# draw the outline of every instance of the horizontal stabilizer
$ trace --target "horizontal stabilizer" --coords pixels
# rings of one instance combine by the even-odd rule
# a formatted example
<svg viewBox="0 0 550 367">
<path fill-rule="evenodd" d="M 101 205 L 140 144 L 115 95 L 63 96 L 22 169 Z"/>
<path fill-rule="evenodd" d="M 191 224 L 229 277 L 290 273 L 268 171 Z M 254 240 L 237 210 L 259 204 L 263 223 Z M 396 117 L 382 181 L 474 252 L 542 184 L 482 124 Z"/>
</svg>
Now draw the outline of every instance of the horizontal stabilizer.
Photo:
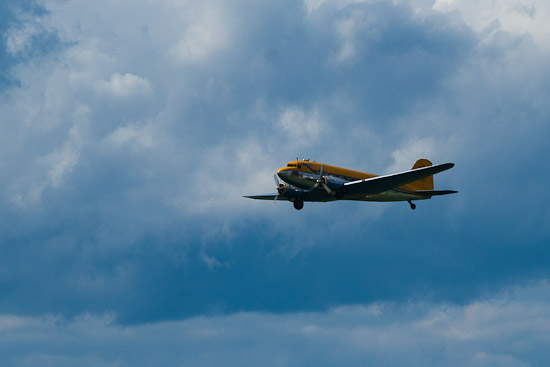
<svg viewBox="0 0 550 367">
<path fill-rule="evenodd" d="M 447 163 L 438 165 L 419 168 L 404 172 L 381 176 L 344 183 L 345 194 L 349 194 L 372 195 L 400 187 L 409 183 L 417 181 L 429 176 L 436 174 L 454 167 L 454 163 Z"/>
<path fill-rule="evenodd" d="M 458 193 L 458 191 L 452 190 L 418 190 L 414 192 L 416 193 L 428 196 L 436 196 L 452 194 Z"/>
</svg>

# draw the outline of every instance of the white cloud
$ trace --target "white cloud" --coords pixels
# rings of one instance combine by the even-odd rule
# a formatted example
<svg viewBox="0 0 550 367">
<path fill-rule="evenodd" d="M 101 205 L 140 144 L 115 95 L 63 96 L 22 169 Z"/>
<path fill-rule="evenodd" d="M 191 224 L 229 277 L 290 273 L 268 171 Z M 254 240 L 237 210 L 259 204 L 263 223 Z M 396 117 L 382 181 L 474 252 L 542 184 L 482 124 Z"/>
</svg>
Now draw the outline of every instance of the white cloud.
<svg viewBox="0 0 550 367">
<path fill-rule="evenodd" d="M 124 145 L 131 144 L 141 148 L 150 148 L 154 146 L 156 139 L 154 135 L 154 131 L 152 125 L 148 124 L 144 126 L 140 126 L 133 124 L 123 126 L 118 128 L 105 138 L 105 141 L 110 145 L 114 147 L 120 147 Z"/>
<path fill-rule="evenodd" d="M 151 91 L 150 82 L 145 78 L 129 73 L 123 75 L 116 73 L 111 76 L 110 81 L 106 82 L 99 82 L 98 87 L 99 91 L 105 91 L 110 94 L 117 97 L 126 97 L 138 95 L 148 95 Z"/>
<path fill-rule="evenodd" d="M 331 61 L 336 64 L 349 62 L 354 60 L 357 54 L 369 48 L 369 43 L 378 40 L 380 36 L 380 31 L 378 28 L 377 19 L 370 14 L 360 11 L 354 11 L 352 10 L 343 17 L 335 22 L 335 32 L 340 41 L 340 46 L 334 57 Z"/>
<path fill-rule="evenodd" d="M 524 288 L 517 287 L 483 301 L 479 301 L 463 306 L 444 304 L 410 303 L 403 305 L 380 303 L 364 306 L 341 307 L 325 312 L 287 314 L 243 313 L 225 316 L 192 318 L 187 320 L 123 326 L 117 325 L 112 314 L 101 316 L 84 315 L 68 320 L 58 316 L 22 317 L 7 315 L 0 316 L 0 329 L 7 331 L 0 339 L 0 344 L 12 366 L 22 366 L 31 359 L 37 366 L 49 361 L 60 361 L 65 365 L 78 362 L 100 361 L 102 365 L 137 366 L 156 364 L 171 365 L 179 363 L 208 366 L 225 365 L 264 365 L 268 366 L 289 365 L 363 365 L 366 359 L 377 365 L 395 365 L 424 366 L 433 362 L 451 367 L 468 366 L 522 367 L 527 366 L 542 366 L 549 356 L 547 345 L 550 340 L 550 300 L 539 296 L 550 294 L 550 284 L 545 282 Z"/>
<path fill-rule="evenodd" d="M 220 1 L 212 1 L 214 2 L 202 3 L 197 6 L 189 7 L 189 3 L 184 5 L 184 13 L 189 12 L 192 16 L 186 15 L 187 25 L 177 44 L 173 48 L 172 52 L 177 60 L 181 63 L 194 62 L 202 62 L 211 60 L 220 52 L 228 49 L 233 41 L 232 38 L 232 31 L 230 23 L 231 17 L 231 8 L 226 6 L 224 2 Z"/>
<path fill-rule="evenodd" d="M 337 30 L 341 38 L 343 43 L 337 56 L 335 61 L 342 62 L 351 59 L 355 55 L 356 51 L 353 36 L 354 38 L 355 29 L 357 26 L 356 22 L 352 19 L 344 19 L 337 24 Z"/>
<path fill-rule="evenodd" d="M 42 32 L 42 29 L 33 23 L 25 23 L 23 28 L 19 29 L 11 28 L 5 36 L 6 40 L 7 51 L 14 55 L 28 51 L 31 46 L 32 38 Z"/>
<path fill-rule="evenodd" d="M 85 136 L 90 112 L 88 106 L 79 106 L 75 112 L 74 117 L 75 122 L 69 131 L 69 136 L 61 148 L 47 155 L 44 159 L 50 166 L 48 173 L 48 183 L 53 187 L 59 187 L 62 182 L 63 176 L 70 172 L 78 162 L 81 148 L 85 141 Z"/>
<path fill-rule="evenodd" d="M 550 25 L 547 20 L 550 16 L 550 3 L 545 0 L 513 0 L 491 1 L 487 0 L 483 1 L 471 0 L 436 0 L 433 5 L 433 9 L 443 12 L 459 11 L 465 22 L 480 34 L 484 33 L 491 37 L 494 30 L 500 30 L 518 35 L 525 34 L 531 35 L 537 44 L 548 52 L 550 49 Z"/>
<path fill-rule="evenodd" d="M 276 162 L 270 156 L 271 148 L 252 138 L 240 139 L 237 143 L 230 141 L 205 151 L 204 155 L 196 161 L 203 169 L 187 181 L 180 187 L 181 195 L 175 201 L 180 209 L 211 215 L 221 214 L 226 215 L 239 208 L 249 207 L 249 202 L 241 196 L 248 195 L 274 192 L 275 185 L 272 176 L 275 169 L 280 162 Z M 192 196 L 187 194 L 193 192 Z"/>
<path fill-rule="evenodd" d="M 396 150 L 391 153 L 394 163 L 386 169 L 386 173 L 390 173 L 408 170 L 418 159 L 422 158 L 431 159 L 438 156 L 434 148 L 435 144 L 435 139 L 431 137 L 420 138 L 416 137 L 409 137 L 407 141 L 401 144 L 402 148 Z M 445 163 L 443 162 L 433 162 L 436 163 Z"/>
<path fill-rule="evenodd" d="M 288 139 L 305 144 L 310 144 L 315 142 L 325 127 L 318 109 L 315 107 L 308 111 L 307 111 L 297 106 L 293 106 L 289 107 L 285 107 L 280 114 L 278 123 L 285 133 L 285 135 Z"/>
<path fill-rule="evenodd" d="M 45 155 L 34 158 L 33 167 L 35 171 L 24 177 L 19 178 L 15 181 L 17 185 L 13 187 L 14 193 L 11 194 L 10 201 L 21 208 L 35 205 L 39 203 L 44 190 L 49 187 L 56 189 L 63 185 L 64 178 L 68 176 L 79 162 L 81 149 L 86 142 L 86 138 L 89 120 L 89 108 L 84 105 L 77 105 L 72 116 L 72 125 L 68 131 L 68 135 L 61 145 Z"/>
</svg>

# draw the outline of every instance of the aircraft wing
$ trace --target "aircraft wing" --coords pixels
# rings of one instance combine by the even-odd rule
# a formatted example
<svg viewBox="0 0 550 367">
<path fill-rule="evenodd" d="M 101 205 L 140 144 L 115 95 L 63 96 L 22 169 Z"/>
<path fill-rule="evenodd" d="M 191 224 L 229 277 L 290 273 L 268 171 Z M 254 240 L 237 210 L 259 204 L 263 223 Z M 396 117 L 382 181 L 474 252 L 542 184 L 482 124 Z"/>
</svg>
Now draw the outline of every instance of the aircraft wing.
<svg viewBox="0 0 550 367">
<path fill-rule="evenodd" d="M 424 178 L 449 169 L 453 167 L 455 163 L 445 163 L 440 165 L 424 167 L 403 172 L 366 179 L 344 183 L 344 189 L 346 194 L 352 194 L 371 195 L 394 189 L 412 182 L 420 180 Z"/>
<path fill-rule="evenodd" d="M 256 199 L 263 200 L 275 200 L 275 197 L 276 199 L 278 195 L 276 194 L 266 194 L 264 195 L 259 195 L 243 196 L 246 198 Z"/>
</svg>

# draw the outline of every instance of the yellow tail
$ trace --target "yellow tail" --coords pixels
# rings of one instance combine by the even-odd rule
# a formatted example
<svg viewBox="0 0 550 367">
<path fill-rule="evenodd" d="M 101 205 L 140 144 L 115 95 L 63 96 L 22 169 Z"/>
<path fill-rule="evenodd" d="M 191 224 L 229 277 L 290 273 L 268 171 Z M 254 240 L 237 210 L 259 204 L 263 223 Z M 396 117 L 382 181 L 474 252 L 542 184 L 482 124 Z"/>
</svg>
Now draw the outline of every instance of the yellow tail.
<svg viewBox="0 0 550 367">
<path fill-rule="evenodd" d="M 434 190 L 433 175 L 420 180 L 411 183 L 405 186 L 408 190 Z M 419 168 L 425 167 L 432 166 L 432 162 L 426 159 L 420 159 L 415 162 L 412 168 L 413 170 Z"/>
</svg>

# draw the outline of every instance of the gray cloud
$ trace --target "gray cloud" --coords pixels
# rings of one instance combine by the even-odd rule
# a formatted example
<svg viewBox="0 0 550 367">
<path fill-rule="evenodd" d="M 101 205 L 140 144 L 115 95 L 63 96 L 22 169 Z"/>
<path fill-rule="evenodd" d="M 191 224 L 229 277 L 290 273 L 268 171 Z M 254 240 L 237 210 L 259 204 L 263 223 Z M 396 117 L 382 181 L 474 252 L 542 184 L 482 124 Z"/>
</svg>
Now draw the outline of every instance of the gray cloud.
<svg viewBox="0 0 550 367">
<path fill-rule="evenodd" d="M 123 322 L 141 322 L 238 311 L 278 312 L 320 310 L 341 305 L 380 301 L 441 300 L 462 304 L 505 287 L 548 276 L 549 211 L 543 199 L 548 176 L 540 159 L 548 154 L 548 91 L 547 51 L 531 33 L 514 32 L 508 27 L 474 27 L 458 12 L 444 13 L 415 3 L 323 3 L 318 6 L 290 2 L 168 2 L 154 5 L 142 1 L 89 3 L 45 1 L 45 10 L 6 28 L 24 55 L 10 66 L 18 85 L 6 89 L 1 97 L 0 176 L 2 189 L 0 215 L 2 312 L 21 315 L 102 313 L 113 310 Z M 461 190 L 459 195 L 423 203 L 411 214 L 406 205 L 341 203 L 307 206 L 300 214 L 287 205 L 244 200 L 241 195 L 273 191 L 272 171 L 298 155 L 376 173 L 409 168 L 419 156 L 458 163 L 452 171 L 436 176 L 436 186 Z M 22 29 L 38 24 L 57 46 L 37 57 L 33 37 L 16 37 Z"/>
<path fill-rule="evenodd" d="M 341 365 L 357 366 L 366 364 L 423 366 L 429 364 L 456 366 L 544 366 L 549 356 L 546 346 L 550 339 L 549 326 L 548 284 L 544 282 L 520 289 L 513 288 L 496 296 L 459 307 L 447 304 L 413 303 L 402 305 L 391 303 L 376 303 L 364 306 L 336 308 L 322 313 L 302 313 L 279 315 L 260 313 L 242 313 L 226 316 L 192 318 L 187 320 L 124 327 L 116 324 L 113 315 L 96 316 L 82 315 L 72 319 L 55 316 L 24 317 L 7 315 L 0 316 L 0 327 L 4 332 L 0 342 L 4 362 L 8 366 L 42 365 L 127 366 L 142 366 L 154 364 L 246 365 L 261 364 L 271 366 L 316 365 L 324 366 Z"/>
</svg>

